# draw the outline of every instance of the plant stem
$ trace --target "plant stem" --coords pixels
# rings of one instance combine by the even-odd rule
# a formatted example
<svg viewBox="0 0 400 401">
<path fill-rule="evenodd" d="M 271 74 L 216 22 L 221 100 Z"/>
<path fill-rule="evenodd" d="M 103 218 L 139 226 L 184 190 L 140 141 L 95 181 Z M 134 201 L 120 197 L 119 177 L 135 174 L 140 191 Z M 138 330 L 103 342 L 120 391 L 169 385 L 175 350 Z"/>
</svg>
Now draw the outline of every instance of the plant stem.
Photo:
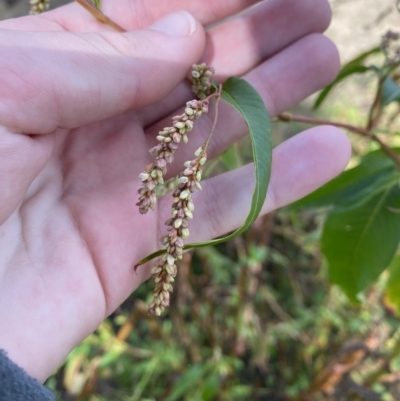
<svg viewBox="0 0 400 401">
<path fill-rule="evenodd" d="M 127 31 L 116 23 L 106 16 L 98 9 L 89 3 L 85 0 L 74 0 L 92 14 L 94 18 L 95 18 L 100 22 L 104 24 L 109 26 L 115 30 L 119 32 L 127 32 Z"/>
<path fill-rule="evenodd" d="M 215 97 L 216 98 L 220 97 L 221 92 L 222 88 L 222 85 L 219 85 L 219 91 L 211 94 L 204 99 L 202 100 L 210 100 Z"/>
<path fill-rule="evenodd" d="M 331 125 L 349 130 L 349 131 L 357 133 L 364 136 L 370 136 L 367 130 L 363 128 L 344 123 L 323 119 L 316 118 L 300 115 L 295 115 L 285 112 L 277 116 L 280 121 L 289 122 L 291 121 L 300 122 L 316 125 Z"/>
<path fill-rule="evenodd" d="M 371 130 L 376 124 L 378 120 L 379 116 L 379 112 L 377 115 L 376 112 L 380 107 L 381 103 L 382 88 L 384 81 L 386 77 L 379 79 L 378 86 L 374 101 L 369 112 L 367 125 L 366 128 L 367 130 Z"/>
<path fill-rule="evenodd" d="M 213 124 L 207 139 L 203 146 L 204 151 L 206 150 L 209 145 L 212 136 L 215 130 L 218 118 L 218 106 L 221 96 L 222 86 L 220 83 L 218 92 L 211 95 L 207 98 L 216 97 L 215 104 L 215 108 L 214 119 Z"/>
<path fill-rule="evenodd" d="M 400 170 L 400 159 L 399 155 L 395 152 L 387 145 L 377 136 L 366 129 L 348 124 L 339 122 L 299 115 L 293 115 L 287 112 L 284 112 L 277 117 L 280 121 L 287 122 L 293 121 L 311 124 L 316 125 L 330 125 L 341 128 L 345 129 L 371 139 L 379 144 L 384 152 L 394 161 L 398 169 Z"/>
</svg>

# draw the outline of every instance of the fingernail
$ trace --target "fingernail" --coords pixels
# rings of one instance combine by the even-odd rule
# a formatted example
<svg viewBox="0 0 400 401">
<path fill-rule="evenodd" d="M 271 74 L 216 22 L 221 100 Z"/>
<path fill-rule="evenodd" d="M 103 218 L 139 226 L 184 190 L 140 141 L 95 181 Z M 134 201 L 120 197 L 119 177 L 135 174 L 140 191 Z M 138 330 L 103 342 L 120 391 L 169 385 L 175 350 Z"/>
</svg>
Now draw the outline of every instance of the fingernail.
<svg viewBox="0 0 400 401">
<path fill-rule="evenodd" d="M 197 25 L 195 20 L 192 15 L 185 11 L 181 11 L 168 15 L 159 20 L 150 27 L 151 29 L 162 32 L 174 37 L 178 37 L 191 36 L 196 30 Z"/>
</svg>

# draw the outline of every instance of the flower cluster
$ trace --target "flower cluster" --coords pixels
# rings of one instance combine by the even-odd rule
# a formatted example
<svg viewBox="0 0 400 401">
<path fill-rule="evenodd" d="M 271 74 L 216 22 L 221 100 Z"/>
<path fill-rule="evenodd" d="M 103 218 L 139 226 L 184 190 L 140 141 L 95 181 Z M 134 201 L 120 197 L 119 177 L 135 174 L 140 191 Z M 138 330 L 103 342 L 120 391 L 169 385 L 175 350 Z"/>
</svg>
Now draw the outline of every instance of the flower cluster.
<svg viewBox="0 0 400 401">
<path fill-rule="evenodd" d="M 156 157 L 155 161 L 146 167 L 145 171 L 138 176 L 142 182 L 142 186 L 138 191 L 140 196 L 137 205 L 141 214 L 145 214 L 150 209 L 154 210 L 157 201 L 156 192 L 157 185 L 163 184 L 165 175 L 167 170 L 167 164 L 173 163 L 173 156 L 181 140 L 186 143 L 188 140 L 187 133 L 193 129 L 193 122 L 203 114 L 208 112 L 208 99 L 202 100 L 193 100 L 186 103 L 186 107 L 184 113 L 178 116 L 173 117 L 173 126 L 165 128 L 159 132 L 157 139 L 160 143 L 149 151 L 152 155 Z"/>
<path fill-rule="evenodd" d="M 400 63 L 400 32 L 394 32 L 389 30 L 382 38 L 381 47 L 386 57 L 387 63 L 391 65 Z"/>
<path fill-rule="evenodd" d="M 203 99 L 210 95 L 213 91 L 213 86 L 211 81 L 211 77 L 212 77 L 214 73 L 214 69 L 212 67 L 208 67 L 205 63 L 198 65 L 192 65 L 192 89 L 195 94 L 201 99 Z"/>
<path fill-rule="evenodd" d="M 30 14 L 35 15 L 35 14 L 39 14 L 49 9 L 49 0 L 30 0 L 31 10 L 30 9 Z"/>
<path fill-rule="evenodd" d="M 149 306 L 149 313 L 159 316 L 170 303 L 170 294 L 173 290 L 172 284 L 177 274 L 176 262 L 182 258 L 184 247 L 184 241 L 189 235 L 189 220 L 193 218 L 194 205 L 192 199 L 192 193 L 197 189 L 201 190 L 200 180 L 201 180 L 203 166 L 207 161 L 206 150 L 211 136 L 215 127 L 215 121 L 206 143 L 195 152 L 196 159 L 185 163 L 185 170 L 170 184 L 177 183 L 173 192 L 172 217 L 165 223 L 169 232 L 160 239 L 166 253 L 158 259 L 156 265 L 152 268 L 151 272 L 156 284 L 153 295 L 153 299 Z M 209 98 L 216 97 L 216 104 L 218 103 L 221 87 L 217 91 L 211 80 L 214 70 L 204 64 L 192 66 L 193 90 L 200 99 L 187 102 L 185 110 L 183 114 L 173 117 L 173 126 L 165 128 L 159 132 L 157 139 L 160 143 L 151 149 L 150 153 L 155 157 L 155 161 L 146 167 L 144 172 L 139 175 L 143 186 L 138 190 L 139 198 L 137 205 L 141 214 L 147 213 L 149 209 L 155 210 L 157 200 L 156 189 L 158 185 L 164 184 L 164 177 L 167 171 L 167 165 L 173 162 L 175 152 L 181 141 L 188 143 L 187 133 L 193 129 L 194 121 L 201 117 L 202 113 L 208 113 Z M 218 114 L 216 110 L 215 119 Z"/>
<path fill-rule="evenodd" d="M 161 238 L 161 243 L 167 252 L 163 256 L 159 258 L 156 265 L 152 268 L 151 272 L 156 284 L 153 296 L 153 300 L 149 306 L 149 313 L 159 316 L 165 308 L 169 305 L 170 293 L 173 289 L 172 284 L 177 272 L 176 261 L 182 259 L 184 241 L 189 235 L 189 220 L 193 218 L 193 213 L 194 207 L 192 199 L 192 193 L 197 189 L 201 190 L 200 182 L 202 174 L 202 167 L 205 163 L 207 159 L 206 153 L 204 147 L 200 147 L 195 153 L 196 158 L 185 163 L 185 169 L 179 176 L 179 184 L 173 193 L 172 217 L 165 223 L 168 228 L 168 234 Z"/>
</svg>

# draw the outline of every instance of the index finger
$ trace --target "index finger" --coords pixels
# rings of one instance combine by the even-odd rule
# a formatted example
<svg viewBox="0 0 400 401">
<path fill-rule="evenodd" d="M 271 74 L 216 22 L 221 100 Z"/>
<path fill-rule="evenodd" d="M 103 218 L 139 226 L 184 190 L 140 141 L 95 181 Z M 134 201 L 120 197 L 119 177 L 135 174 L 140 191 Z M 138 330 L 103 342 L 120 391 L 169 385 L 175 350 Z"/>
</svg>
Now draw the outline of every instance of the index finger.
<svg viewBox="0 0 400 401">
<path fill-rule="evenodd" d="M 142 1 L 136 0 L 102 0 L 102 9 L 103 13 L 128 31 L 145 28 L 164 16 L 173 12 L 181 10 L 185 10 L 189 12 L 204 25 L 208 25 L 219 21 L 236 14 L 253 5 L 260 2 L 256 0 L 232 0 L 228 1 L 222 0 L 171 0 L 167 1 L 151 0 Z M 77 3 L 73 3 L 68 5 L 43 14 L 47 18 L 52 20 L 64 28 L 65 30 L 83 32 L 110 29 L 94 19 L 92 16 Z"/>
</svg>

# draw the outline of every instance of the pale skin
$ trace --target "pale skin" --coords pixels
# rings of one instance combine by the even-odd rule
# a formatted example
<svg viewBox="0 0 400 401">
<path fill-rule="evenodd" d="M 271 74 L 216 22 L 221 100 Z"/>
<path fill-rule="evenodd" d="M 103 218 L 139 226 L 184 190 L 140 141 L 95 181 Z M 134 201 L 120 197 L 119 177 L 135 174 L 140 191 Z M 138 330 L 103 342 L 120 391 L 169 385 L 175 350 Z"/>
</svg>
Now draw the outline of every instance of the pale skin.
<svg viewBox="0 0 400 401">
<path fill-rule="evenodd" d="M 241 15 L 220 24 L 215 23 L 239 12 L 257 2 L 250 0 L 171 0 L 162 2 L 155 0 L 102 0 L 103 12 L 129 32 L 122 34 L 102 25 L 76 3 L 42 15 L 0 22 L 0 285 L 0 348 L 5 350 L 11 359 L 40 381 L 44 380 L 61 364 L 72 348 L 85 338 L 149 276 L 149 266 L 140 267 L 135 274 L 133 264 L 160 247 L 158 241 L 170 212 L 170 197 L 161 199 L 155 212 L 142 216 L 135 205 L 140 184 L 138 175 L 151 160 L 148 150 L 154 143 L 158 129 L 170 125 L 170 116 L 182 112 L 182 107 L 192 96 L 188 85 L 183 82 L 192 64 L 202 60 L 215 67 L 219 79 L 232 75 L 243 76 L 259 91 L 272 116 L 284 111 L 330 82 L 338 72 L 339 62 L 336 48 L 322 33 L 330 22 L 330 12 L 327 0 L 269 0 Z M 345 135 L 334 127 L 318 127 L 301 133 L 274 149 L 272 177 L 263 213 L 267 213 L 302 197 L 337 175 L 347 165 L 351 147 Z M 238 227 L 248 212 L 253 186 L 253 169 L 250 165 L 203 182 L 204 191 L 196 193 L 194 219 L 191 225 L 191 241 L 206 240 Z M 208 155 L 213 158 L 246 133 L 245 126 L 234 111 L 221 103 L 220 118 Z M 212 120 L 206 116 L 189 135 L 189 144 L 180 147 L 169 175 L 177 173 L 207 136 Z M 154 22 L 175 11 L 172 22 Z M 213 24 L 206 34 L 202 26 Z M 184 9 L 193 15 L 177 12 Z"/>
</svg>

